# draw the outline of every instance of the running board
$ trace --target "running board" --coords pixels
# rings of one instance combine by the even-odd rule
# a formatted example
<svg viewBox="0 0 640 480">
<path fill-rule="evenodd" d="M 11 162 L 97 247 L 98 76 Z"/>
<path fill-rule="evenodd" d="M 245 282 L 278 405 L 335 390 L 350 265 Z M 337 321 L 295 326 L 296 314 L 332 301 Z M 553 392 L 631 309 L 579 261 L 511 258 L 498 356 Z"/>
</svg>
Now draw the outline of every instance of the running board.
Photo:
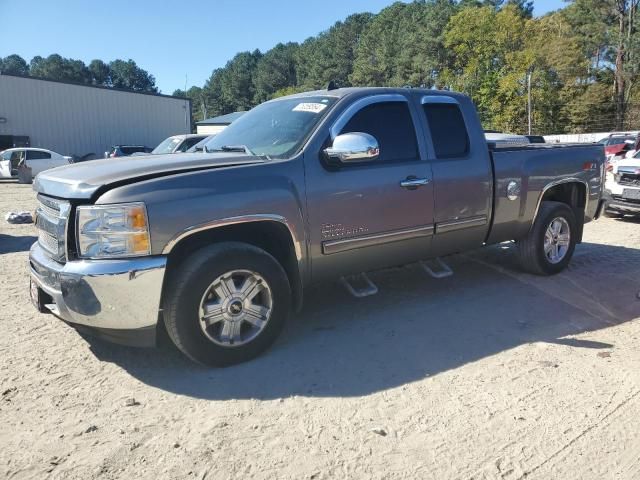
<svg viewBox="0 0 640 480">
<path fill-rule="evenodd" d="M 420 261 L 419 263 L 422 268 L 432 277 L 436 279 L 440 279 L 445 278 L 450 276 L 454 273 L 450 267 L 446 264 L 439 257 L 429 261 Z M 436 267 L 435 270 L 431 267 Z"/>
<path fill-rule="evenodd" d="M 378 288 L 364 272 L 359 274 L 340 278 L 340 282 L 347 290 L 350 294 L 357 298 L 361 298 L 377 294 L 378 292 Z M 352 282 L 358 282 L 360 286 L 354 286 Z"/>
</svg>

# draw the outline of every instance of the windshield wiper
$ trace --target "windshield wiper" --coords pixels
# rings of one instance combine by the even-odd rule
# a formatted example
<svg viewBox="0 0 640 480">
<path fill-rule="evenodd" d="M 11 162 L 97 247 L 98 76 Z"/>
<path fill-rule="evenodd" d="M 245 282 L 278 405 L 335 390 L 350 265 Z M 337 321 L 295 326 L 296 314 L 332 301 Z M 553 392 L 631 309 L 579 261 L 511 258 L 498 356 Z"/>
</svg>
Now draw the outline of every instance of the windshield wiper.
<svg viewBox="0 0 640 480">
<path fill-rule="evenodd" d="M 222 151 L 227 152 L 234 152 L 245 153 L 248 155 L 266 158 L 267 160 L 271 160 L 271 156 L 264 154 L 256 154 L 245 145 L 225 145 L 215 149 L 207 149 L 205 145 L 204 152 L 218 152 Z"/>
<path fill-rule="evenodd" d="M 245 145 L 223 145 L 225 146 L 221 146 L 219 150 L 227 152 L 241 152 L 246 153 L 250 155 L 255 156 L 255 154 Z"/>
</svg>

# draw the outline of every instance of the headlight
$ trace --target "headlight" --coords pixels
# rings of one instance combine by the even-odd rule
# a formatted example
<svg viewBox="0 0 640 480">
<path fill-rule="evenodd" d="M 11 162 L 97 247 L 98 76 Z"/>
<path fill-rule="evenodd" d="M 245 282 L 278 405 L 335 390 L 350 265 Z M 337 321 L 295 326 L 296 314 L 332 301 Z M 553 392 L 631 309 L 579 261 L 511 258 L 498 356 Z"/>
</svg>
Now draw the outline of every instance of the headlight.
<svg viewBox="0 0 640 480">
<path fill-rule="evenodd" d="M 77 210 L 77 224 L 78 252 L 80 257 L 87 258 L 109 258 L 148 255 L 150 251 L 150 241 L 146 209 L 143 203 L 128 203 L 130 204 L 79 206 Z"/>
</svg>

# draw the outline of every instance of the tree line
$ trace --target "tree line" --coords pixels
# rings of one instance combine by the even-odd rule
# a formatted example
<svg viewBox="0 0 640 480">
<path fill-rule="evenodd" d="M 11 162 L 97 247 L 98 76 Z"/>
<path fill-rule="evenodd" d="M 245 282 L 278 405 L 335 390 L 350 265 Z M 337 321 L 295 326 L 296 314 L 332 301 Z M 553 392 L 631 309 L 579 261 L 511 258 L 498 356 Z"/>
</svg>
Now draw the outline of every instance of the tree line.
<svg viewBox="0 0 640 480">
<path fill-rule="evenodd" d="M 18 55 L 14 54 L 0 59 L 0 73 L 37 77 L 53 80 L 73 82 L 83 84 L 125 89 L 136 91 L 158 93 L 154 76 L 138 66 L 132 59 L 126 60 L 117 59 L 107 63 L 98 59 L 94 59 L 87 65 L 82 61 L 63 57 L 57 54 L 53 54 L 46 57 L 34 56 L 29 63 Z"/>
<path fill-rule="evenodd" d="M 177 90 L 173 94 L 192 98 L 194 120 L 251 108 L 264 100 L 300 91 L 325 88 L 331 80 L 342 86 L 421 86 L 459 91 L 470 95 L 476 103 L 485 128 L 526 134 L 528 123 L 527 98 L 530 86 L 533 134 L 597 131 L 630 128 L 638 129 L 640 110 L 637 103 L 640 93 L 637 82 L 640 60 L 638 45 L 640 40 L 635 23 L 638 0 L 569 0 L 566 7 L 534 19 L 532 2 L 524 0 L 417 0 L 410 3 L 394 3 L 377 14 L 358 13 L 336 23 L 327 30 L 300 43 L 281 43 L 264 53 L 257 50 L 237 53 L 223 68 L 215 69 L 202 87 L 194 86 L 187 91 Z"/>
</svg>

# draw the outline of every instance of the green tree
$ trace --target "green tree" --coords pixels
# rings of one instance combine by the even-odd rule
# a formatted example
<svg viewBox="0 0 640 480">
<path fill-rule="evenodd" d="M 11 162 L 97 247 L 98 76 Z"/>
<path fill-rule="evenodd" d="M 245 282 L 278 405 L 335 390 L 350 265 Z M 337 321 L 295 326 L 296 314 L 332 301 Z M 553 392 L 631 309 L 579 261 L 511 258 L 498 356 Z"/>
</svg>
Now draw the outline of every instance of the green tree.
<svg viewBox="0 0 640 480">
<path fill-rule="evenodd" d="M 273 94 L 277 91 L 284 88 L 296 85 L 296 65 L 295 58 L 298 47 L 298 43 L 290 43 L 286 44 L 279 44 L 264 54 L 258 61 L 252 76 L 255 91 L 254 95 L 253 102 L 257 104 L 272 98 Z"/>
<path fill-rule="evenodd" d="M 422 0 L 406 4 L 398 2 L 382 10 L 368 25 L 363 33 L 357 49 L 351 80 L 354 85 L 400 86 L 408 84 L 414 86 L 426 85 L 433 86 L 439 83 L 441 70 L 447 61 L 448 55 L 443 43 L 443 34 L 450 18 L 457 10 L 455 3 L 449 0 Z"/>
<path fill-rule="evenodd" d="M 594 70 L 609 69 L 613 66 L 612 86 L 616 112 L 615 129 L 622 129 L 625 123 L 626 105 L 631 95 L 640 66 L 640 57 L 637 52 L 639 40 L 635 18 L 637 14 L 639 0 L 573 0 L 570 6 L 565 9 L 565 15 L 574 28 L 581 33 L 583 47 L 586 55 L 590 56 L 594 65 Z"/>
<path fill-rule="evenodd" d="M 109 63 L 110 79 L 111 87 L 126 89 L 136 91 L 157 93 L 158 89 L 155 84 L 155 77 L 144 70 L 137 66 L 136 62 L 130 59 L 126 61 L 118 59 Z"/>
<path fill-rule="evenodd" d="M 45 58 L 37 56 L 32 59 L 30 65 L 30 75 L 36 77 L 54 80 L 82 83 L 90 83 L 91 75 L 85 64 L 80 60 L 68 59 L 56 54 L 52 54 Z"/>
<path fill-rule="evenodd" d="M 8 74 L 21 75 L 29 75 L 29 67 L 27 63 L 23 58 L 16 54 L 12 54 L 4 58 L 0 58 L 0 73 Z"/>
<path fill-rule="evenodd" d="M 253 79 L 257 65 L 262 55 L 258 49 L 252 52 L 241 52 L 228 62 L 223 69 L 214 72 L 210 81 L 208 92 L 213 99 L 216 99 L 218 105 L 217 114 L 223 114 L 241 110 L 249 110 L 254 104 L 255 90 Z"/>
<path fill-rule="evenodd" d="M 331 80 L 341 87 L 347 87 L 352 85 L 350 78 L 353 70 L 356 49 L 357 49 L 362 35 L 373 17 L 370 13 L 353 14 L 346 18 L 344 22 L 338 21 L 328 30 L 306 40 L 298 49 L 296 61 L 297 81 L 298 86 L 308 89 L 325 88 Z"/>
<path fill-rule="evenodd" d="M 90 63 L 88 67 L 91 77 L 92 82 L 94 85 L 107 86 L 111 86 L 111 72 L 108 64 L 103 61 L 98 59 L 93 59 Z"/>
</svg>

